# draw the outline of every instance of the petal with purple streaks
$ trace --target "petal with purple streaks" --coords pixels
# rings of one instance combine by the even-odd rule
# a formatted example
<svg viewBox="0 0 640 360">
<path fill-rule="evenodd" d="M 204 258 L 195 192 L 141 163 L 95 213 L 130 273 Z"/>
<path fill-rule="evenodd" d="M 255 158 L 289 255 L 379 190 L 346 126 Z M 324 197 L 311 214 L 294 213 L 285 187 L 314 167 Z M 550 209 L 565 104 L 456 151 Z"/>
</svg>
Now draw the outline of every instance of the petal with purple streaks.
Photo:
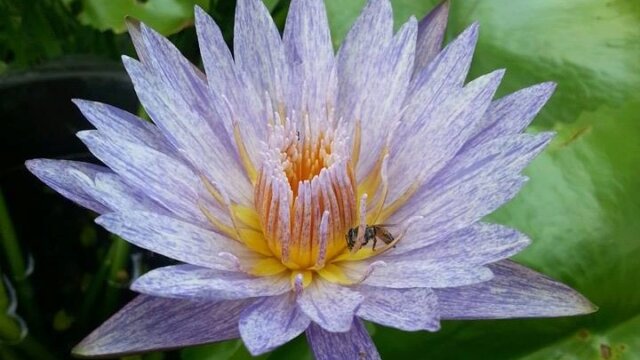
<svg viewBox="0 0 640 360">
<path fill-rule="evenodd" d="M 271 350 L 293 339 L 307 329 L 310 323 L 310 319 L 300 310 L 296 304 L 294 291 L 283 295 L 263 298 L 245 309 L 240 317 L 239 326 L 240 333 L 245 344 L 250 353 L 255 356 Z"/>
<path fill-rule="evenodd" d="M 241 311 L 252 302 L 246 300 L 213 302 L 200 302 L 185 300 L 171 299 L 140 295 L 95 330 L 73 349 L 72 353 L 77 356 L 86 357 L 109 356 L 113 357 L 142 352 L 163 350 L 233 339 L 239 337 L 237 324 Z"/>
<path fill-rule="evenodd" d="M 104 173 L 111 173 L 110 169 L 92 164 L 65 160 L 34 159 L 26 162 L 26 167 L 43 182 L 67 198 L 82 206 L 99 213 L 105 213 L 110 209 L 93 196 L 91 190 L 87 188 L 87 183 L 73 174 L 72 171 L 80 172 L 92 180 L 97 174 Z"/>
<path fill-rule="evenodd" d="M 298 297 L 297 301 L 302 311 L 321 327 L 329 331 L 338 332 L 348 331 L 351 326 L 356 309 L 362 302 L 364 298 L 361 294 L 346 287 L 329 282 L 319 278 L 314 280 L 310 286 L 306 287 Z"/>
<path fill-rule="evenodd" d="M 238 69 L 248 76 L 259 95 L 267 93 L 271 96 L 272 108 L 277 109 L 281 104 L 285 104 L 286 100 L 288 75 L 283 42 L 269 12 L 261 0 L 238 0 L 236 10 L 234 28 L 234 55 Z"/>
<path fill-rule="evenodd" d="M 437 307 L 437 298 L 433 290 L 426 288 L 395 289 L 379 287 L 363 286 L 359 286 L 358 291 L 364 295 L 365 299 L 357 311 L 357 315 L 362 318 L 382 325 L 396 328 L 407 331 L 416 331 L 421 330 L 436 331 L 440 329 L 439 318 Z"/>
<path fill-rule="evenodd" d="M 514 135 L 524 130 L 538 113 L 542 107 L 551 96 L 556 87 L 556 83 L 548 82 L 532 86 L 518 91 L 493 102 L 487 111 L 482 121 L 482 125 L 478 130 L 478 134 L 465 145 L 466 148 L 472 148 L 481 143 L 500 137 L 508 135 Z"/>
<path fill-rule="evenodd" d="M 489 266 L 495 275 L 492 280 L 482 283 L 457 288 L 435 289 L 438 299 L 440 315 L 444 319 L 489 319 L 568 316 L 591 313 L 597 310 L 596 306 L 591 303 L 584 297 L 569 287 L 523 266 L 510 261 L 503 261 Z"/>
<path fill-rule="evenodd" d="M 97 218 L 96 222 L 111 232 L 140 247 L 189 264 L 220 270 L 235 270 L 237 266 L 218 254 L 225 252 L 231 253 L 239 257 L 252 254 L 248 249 L 236 241 L 214 232 L 171 217 L 153 213 L 136 211 L 131 211 L 124 213 L 108 213 Z"/>
<path fill-rule="evenodd" d="M 446 29 L 450 5 L 450 0 L 445 0 L 438 5 L 426 16 L 419 22 L 418 29 L 418 33 L 414 71 L 414 76 L 418 74 L 429 65 L 429 64 L 437 55 L 440 52 Z"/>
<path fill-rule="evenodd" d="M 316 360 L 356 359 L 361 360 L 380 360 L 381 358 L 375 346 L 362 321 L 358 319 L 354 319 L 351 329 L 347 332 L 330 332 L 315 324 L 311 324 L 306 332 L 307 340 L 313 351 Z"/>
<path fill-rule="evenodd" d="M 238 272 L 223 271 L 189 265 L 177 265 L 158 268 L 143 275 L 132 284 L 131 289 L 144 294 L 163 297 L 211 300 L 231 300 L 255 297 L 279 295 L 291 290 L 291 284 L 289 275 L 262 276 L 257 277 Z"/>
</svg>

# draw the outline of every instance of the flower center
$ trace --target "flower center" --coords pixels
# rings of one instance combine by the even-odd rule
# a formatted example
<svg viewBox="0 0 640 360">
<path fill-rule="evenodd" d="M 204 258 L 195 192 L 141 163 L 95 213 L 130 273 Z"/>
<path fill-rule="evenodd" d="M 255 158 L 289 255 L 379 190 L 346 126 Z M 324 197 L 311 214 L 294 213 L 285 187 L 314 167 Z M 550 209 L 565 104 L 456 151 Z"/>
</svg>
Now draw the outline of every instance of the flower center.
<svg viewBox="0 0 640 360">
<path fill-rule="evenodd" d="M 224 253 L 244 271 L 257 276 L 268 276 L 288 271 L 293 280 L 299 274 L 303 275 L 304 287 L 310 283 L 315 273 L 329 281 L 346 284 L 359 283 L 372 270 L 368 267 L 355 269 L 354 263 L 377 255 L 392 248 L 407 230 L 405 225 L 390 231 L 380 224 L 412 194 L 409 192 L 387 205 L 386 198 L 388 188 L 386 175 L 387 147 L 378 154 L 378 159 L 368 173 L 357 182 L 354 170 L 360 154 L 360 127 L 358 121 L 353 131 L 353 141 L 344 135 L 336 136 L 336 125 L 330 117 L 324 121 L 310 121 L 306 115 L 301 118 L 282 118 L 279 111 L 270 122 L 270 133 L 256 166 L 250 157 L 238 126 L 234 124 L 234 137 L 247 174 L 254 186 L 253 203 L 240 204 L 232 202 L 225 192 L 203 178 L 203 183 L 214 201 L 203 199 L 200 203 L 201 210 L 219 232 L 237 240 L 253 251 L 253 255 L 241 259 L 229 253 Z M 377 239 L 381 241 L 374 250 Z"/>
<path fill-rule="evenodd" d="M 346 248 L 345 235 L 356 221 L 356 184 L 351 163 L 345 153 L 343 144 L 335 140 L 332 128 L 312 129 L 307 116 L 301 121 L 296 122 L 288 120 L 273 126 L 267 150 L 263 153 L 263 161 L 259 170 L 254 191 L 254 202 L 266 242 L 270 250 L 287 268 L 315 270 L 323 268 L 326 263 Z"/>
</svg>

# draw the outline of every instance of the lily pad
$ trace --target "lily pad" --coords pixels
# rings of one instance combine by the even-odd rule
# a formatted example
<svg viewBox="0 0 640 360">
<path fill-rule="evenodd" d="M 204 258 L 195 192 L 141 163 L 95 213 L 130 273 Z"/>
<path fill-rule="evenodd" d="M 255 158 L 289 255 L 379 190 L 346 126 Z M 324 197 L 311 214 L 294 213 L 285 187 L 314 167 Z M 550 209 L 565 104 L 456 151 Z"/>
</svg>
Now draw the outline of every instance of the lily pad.
<svg viewBox="0 0 640 360">
<path fill-rule="evenodd" d="M 81 22 L 92 26 L 100 30 L 110 30 L 116 33 L 122 33 L 126 31 L 125 17 L 130 16 L 143 22 L 164 35 L 168 35 L 179 31 L 185 27 L 193 24 L 194 14 L 193 8 L 196 4 L 207 10 L 209 4 L 209 0 L 148 0 L 144 1 L 136 0 L 82 0 L 82 11 L 78 17 Z"/>
</svg>

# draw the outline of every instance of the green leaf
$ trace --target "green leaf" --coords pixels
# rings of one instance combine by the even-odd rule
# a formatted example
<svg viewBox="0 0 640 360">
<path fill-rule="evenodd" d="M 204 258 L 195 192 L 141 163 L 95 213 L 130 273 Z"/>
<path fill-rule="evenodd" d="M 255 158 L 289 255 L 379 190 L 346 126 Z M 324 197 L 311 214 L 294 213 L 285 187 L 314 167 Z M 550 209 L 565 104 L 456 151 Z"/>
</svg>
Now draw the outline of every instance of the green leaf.
<svg viewBox="0 0 640 360">
<path fill-rule="evenodd" d="M 640 90 L 640 11 L 640 3 L 622 0 L 572 0 L 559 2 L 554 0 L 522 1 L 497 0 L 493 1 L 481 1 L 453 2 L 449 33 L 450 37 L 457 34 L 474 21 L 480 21 L 480 39 L 470 79 L 498 68 L 507 68 L 507 74 L 502 86 L 502 93 L 510 92 L 534 83 L 552 80 L 558 82 L 558 90 L 537 123 L 551 127 L 558 122 L 574 122 L 584 110 L 594 111 L 603 105 L 620 106 L 630 94 Z"/>
<path fill-rule="evenodd" d="M 640 315 L 634 317 L 629 320 L 611 328 L 593 333 L 586 329 L 579 330 L 575 335 L 571 336 L 560 342 L 555 343 L 523 358 L 527 360 L 539 360 L 556 359 L 560 360 L 581 359 L 589 360 L 628 359 L 640 359 L 640 354 L 637 350 L 640 346 Z"/>
<path fill-rule="evenodd" d="M 344 38 L 366 2 L 365 0 L 353 0 L 349 1 L 335 0 L 326 0 L 325 4 L 334 47 L 337 48 Z"/>
<path fill-rule="evenodd" d="M 243 345 L 241 340 L 231 340 L 213 344 L 187 348 L 181 351 L 181 359 L 184 360 L 257 360 L 269 358 L 269 353 L 255 357 L 252 356 Z"/>
<path fill-rule="evenodd" d="M 231 340 L 217 343 L 215 344 L 192 347 L 182 350 L 181 355 L 181 360 L 226 360 L 231 359 L 234 354 L 242 347 L 242 343 L 237 340 Z"/>
<path fill-rule="evenodd" d="M 133 0 L 112 0 L 108 1 L 98 0 L 82 0 L 83 8 L 78 17 L 81 22 L 92 26 L 100 30 L 111 30 L 118 34 L 126 31 L 125 17 L 129 16 L 138 19 L 164 35 L 168 35 L 179 31 L 184 28 L 193 24 L 194 14 L 194 6 L 198 5 L 206 10 L 209 4 L 209 0 L 149 0 L 145 1 Z"/>
</svg>

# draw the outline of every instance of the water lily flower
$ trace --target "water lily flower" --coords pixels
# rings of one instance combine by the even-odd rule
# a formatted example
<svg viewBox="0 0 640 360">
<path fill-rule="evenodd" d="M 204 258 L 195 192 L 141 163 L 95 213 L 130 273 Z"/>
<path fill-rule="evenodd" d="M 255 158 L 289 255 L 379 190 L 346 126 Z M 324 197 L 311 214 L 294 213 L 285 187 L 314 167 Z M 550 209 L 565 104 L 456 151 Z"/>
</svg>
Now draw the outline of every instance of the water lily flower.
<svg viewBox="0 0 640 360">
<path fill-rule="evenodd" d="M 369 0 L 338 51 L 334 54 L 324 4 L 319 0 L 292 0 L 282 37 L 261 0 L 238 0 L 233 55 L 225 45 L 219 28 L 204 11 L 196 7 L 196 26 L 205 73 L 184 58 L 170 42 L 143 24 L 130 21 L 130 31 L 139 59 L 123 57 L 124 65 L 153 124 L 106 104 L 76 99 L 77 106 L 96 129 L 76 134 L 105 166 L 72 161 L 39 159 L 26 162 L 29 170 L 62 195 L 100 214 L 95 222 L 132 243 L 181 262 L 147 272 L 131 285 L 140 295 L 87 337 L 72 351 L 79 356 L 106 356 L 187 346 L 239 338 L 253 355 L 265 353 L 304 333 L 317 359 L 379 359 L 363 320 L 408 331 L 438 331 L 442 319 L 482 319 L 565 316 L 592 312 L 594 305 L 570 288 L 507 259 L 530 244 L 526 235 L 501 225 L 485 223 L 480 220 L 514 197 L 527 180 L 520 172 L 551 141 L 551 133 L 521 133 L 552 94 L 555 84 L 545 83 L 526 88 L 498 100 L 492 99 L 505 71 L 498 70 L 465 83 L 478 35 L 478 24 L 473 24 L 441 50 L 449 3 L 442 3 L 420 22 L 412 17 L 394 33 L 392 10 L 389 0 Z"/>
</svg>

